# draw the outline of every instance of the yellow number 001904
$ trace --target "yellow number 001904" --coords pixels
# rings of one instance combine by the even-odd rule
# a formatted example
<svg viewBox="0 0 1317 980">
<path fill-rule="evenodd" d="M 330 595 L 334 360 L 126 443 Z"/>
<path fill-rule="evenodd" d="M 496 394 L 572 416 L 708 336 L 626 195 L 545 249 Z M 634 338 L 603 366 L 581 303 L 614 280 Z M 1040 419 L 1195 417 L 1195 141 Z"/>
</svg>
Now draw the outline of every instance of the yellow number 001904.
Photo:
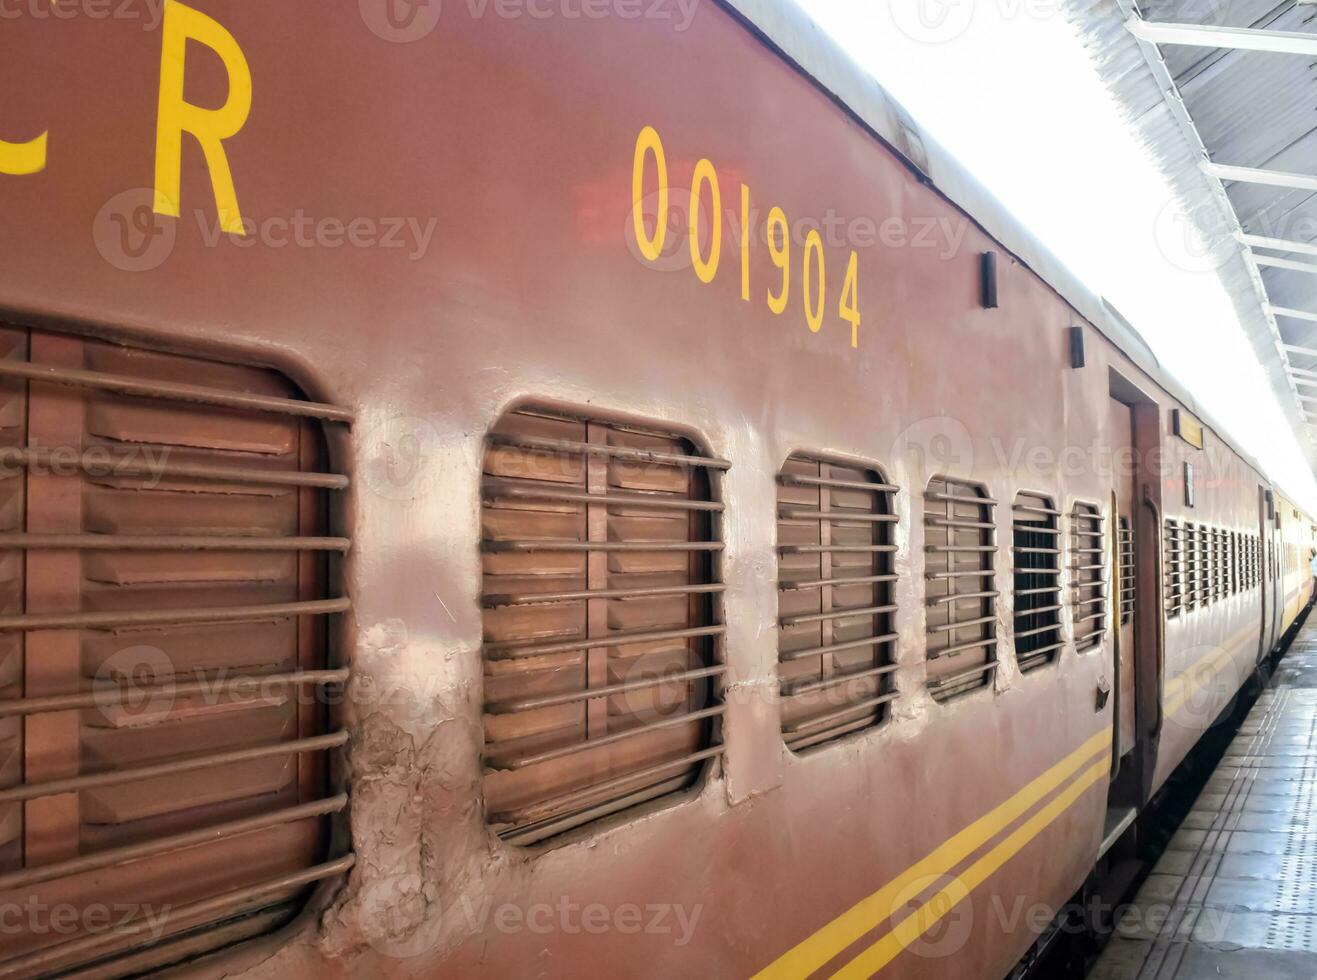
<svg viewBox="0 0 1317 980">
<path fill-rule="evenodd" d="M 663 256 L 669 217 L 669 180 L 662 140 L 654 128 L 646 125 L 637 138 L 634 151 L 632 177 L 632 227 L 641 257 L 655 263 Z M 693 171 L 689 196 L 688 241 L 692 268 L 700 281 L 707 284 L 715 281 L 720 265 L 724 218 L 719 178 L 712 162 L 702 157 Z M 819 230 L 812 230 L 806 235 L 801 264 L 801 292 L 807 328 L 814 333 L 821 331 L 825 315 L 827 286 L 825 249 Z M 789 305 L 791 290 L 791 228 L 783 208 L 771 207 L 764 229 L 770 260 L 781 273 L 781 283 L 765 291 L 769 311 L 781 315 Z M 858 347 L 860 321 L 858 254 L 851 250 L 838 302 L 838 318 L 851 326 L 851 347 Z M 742 183 L 740 188 L 741 218 L 740 267 L 742 300 L 751 301 L 750 274 L 750 188 Z M 646 179 L 651 157 L 656 174 L 656 212 L 652 233 L 645 216 Z M 708 195 L 707 243 L 703 241 L 702 200 Z"/>
</svg>

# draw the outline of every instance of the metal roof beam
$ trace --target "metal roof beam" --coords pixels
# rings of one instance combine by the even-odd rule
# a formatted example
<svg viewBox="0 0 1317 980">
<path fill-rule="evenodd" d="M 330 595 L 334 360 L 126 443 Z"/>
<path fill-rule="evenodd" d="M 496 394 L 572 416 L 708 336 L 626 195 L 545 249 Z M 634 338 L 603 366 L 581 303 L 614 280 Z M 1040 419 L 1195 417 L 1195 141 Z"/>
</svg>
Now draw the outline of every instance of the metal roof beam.
<svg viewBox="0 0 1317 980">
<path fill-rule="evenodd" d="M 1251 252 L 1250 255 L 1253 261 L 1259 265 L 1312 274 L 1317 274 L 1317 264 L 1308 263 L 1285 259 L 1259 253 Z"/>
<path fill-rule="evenodd" d="M 1317 191 L 1317 176 L 1254 168 L 1220 164 L 1204 160 L 1200 166 L 1204 172 L 1223 180 L 1269 185 L 1304 190 Z"/>
<path fill-rule="evenodd" d="M 1300 310 L 1268 304 L 1267 307 L 1268 311 L 1277 316 L 1282 316 L 1312 322 L 1317 322 L 1317 313 Z"/>
<path fill-rule="evenodd" d="M 1300 354 L 1313 357 L 1317 357 L 1317 349 L 1309 348 L 1287 344 L 1282 344 L 1281 348 L 1287 352 Z"/>
<path fill-rule="evenodd" d="M 1244 50 L 1310 56 L 1317 56 L 1317 34 L 1245 28 L 1208 26 L 1192 24 L 1151 22 L 1138 17 L 1131 17 L 1126 23 L 1126 28 L 1138 39 L 1157 44 L 1169 44 L 1224 49 Z"/>
<path fill-rule="evenodd" d="M 1244 233 L 1240 233 L 1237 237 L 1240 242 L 1252 248 L 1264 248 L 1313 255 L 1317 255 L 1317 244 L 1309 242 L 1272 238 Z"/>
</svg>

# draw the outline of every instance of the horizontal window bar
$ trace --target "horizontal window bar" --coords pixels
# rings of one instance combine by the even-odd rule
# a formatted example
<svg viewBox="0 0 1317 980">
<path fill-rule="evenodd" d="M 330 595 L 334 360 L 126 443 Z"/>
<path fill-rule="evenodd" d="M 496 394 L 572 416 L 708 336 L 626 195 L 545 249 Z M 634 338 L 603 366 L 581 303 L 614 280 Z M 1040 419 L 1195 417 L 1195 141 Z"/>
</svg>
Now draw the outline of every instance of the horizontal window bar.
<svg viewBox="0 0 1317 980">
<path fill-rule="evenodd" d="M 722 755 L 726 750 L 722 744 L 666 762 L 650 766 L 637 771 L 587 786 L 575 791 L 509 811 L 498 811 L 490 815 L 491 822 L 519 824 L 535 820 L 541 820 L 557 814 L 579 802 L 585 802 L 629 785 L 675 769 L 687 767 L 701 761 Z"/>
<path fill-rule="evenodd" d="M 298 754 L 336 748 L 346 743 L 349 736 L 345 730 L 326 735 L 173 760 L 165 762 L 39 783 L 24 784 L 0 790 L 0 803 L 24 801 L 106 786 L 119 785 L 140 780 L 268 757 Z"/>
<path fill-rule="evenodd" d="M 899 638 L 899 633 L 890 633 L 795 651 L 784 651 L 779 654 L 779 662 L 794 662 L 817 656 L 845 651 L 864 647 L 877 646 L 893 642 Z"/>
<path fill-rule="evenodd" d="M 925 545 L 925 551 L 930 553 L 945 554 L 978 554 L 991 553 L 999 550 L 994 546 L 967 546 L 945 545 Z"/>
<path fill-rule="evenodd" d="M 1017 521 L 1012 524 L 1013 531 L 1023 534 L 1033 534 L 1051 537 L 1059 537 L 1063 532 L 1059 528 L 1021 523 Z"/>
<path fill-rule="evenodd" d="M 812 476 L 781 473 L 778 478 L 780 483 L 787 485 L 797 485 L 866 491 L 878 493 L 895 493 L 900 491 L 897 486 L 889 484 L 844 480 Z"/>
<path fill-rule="evenodd" d="M 491 433 L 488 440 L 495 445 L 573 455 L 601 455 L 625 460 L 679 466 L 691 466 L 722 470 L 730 469 L 730 462 L 718 458 L 693 456 L 596 443 L 588 443 L 524 435 L 510 435 L 499 433 Z"/>
<path fill-rule="evenodd" d="M 1062 552 L 1057 548 L 1021 547 L 1012 546 L 1012 551 L 1018 554 L 1058 555 Z"/>
<path fill-rule="evenodd" d="M 1062 573 L 1060 569 L 1050 568 L 1030 568 L 1012 567 L 1011 573 L 1017 575 L 1037 575 L 1058 576 Z"/>
<path fill-rule="evenodd" d="M 1053 612 L 1061 610 L 1063 607 L 1060 603 L 1055 605 L 1043 606 L 1035 608 L 1016 608 L 1016 618 Z"/>
<path fill-rule="evenodd" d="M 1012 634 L 1015 639 L 1021 639 L 1050 632 L 1060 632 L 1060 623 L 1054 623 L 1043 627 L 1034 628 L 1026 630 L 1016 631 Z"/>
<path fill-rule="evenodd" d="M 148 698 L 155 694 L 183 697 L 200 694 L 231 693 L 267 689 L 269 685 L 306 686 L 347 682 L 350 670 L 342 668 L 334 670 L 302 671 L 268 674 L 246 674 L 239 676 L 128 688 L 127 693 L 134 699 Z M 124 698 L 125 690 L 117 685 L 106 685 L 84 692 L 0 701 L 0 717 L 39 714 L 116 705 Z"/>
<path fill-rule="evenodd" d="M 783 726 L 782 730 L 785 735 L 792 735 L 804 733 L 835 723 L 840 719 L 861 711 L 866 711 L 892 701 L 898 697 L 898 693 L 892 692 L 864 700 L 852 705 L 832 711 L 815 718 Z"/>
<path fill-rule="evenodd" d="M 874 726 L 874 719 L 862 717 L 856 720 L 840 724 L 815 732 L 792 736 L 784 734 L 784 743 L 795 752 L 801 752 L 808 748 L 821 743 L 838 739 L 848 734 Z"/>
<path fill-rule="evenodd" d="M 42 448 L 1 448 L 0 465 L 37 466 L 69 466 L 100 475 L 116 477 L 177 478 L 206 480 L 221 483 L 236 483 L 273 486 L 291 486 L 341 490 L 350 486 L 349 477 L 340 474 L 294 471 L 282 471 L 251 467 L 225 466 L 163 460 L 153 463 L 145 461 L 138 452 L 118 450 L 87 450 L 80 453 L 68 453 Z"/>
<path fill-rule="evenodd" d="M 0 616 L 0 632 L 9 632 L 54 629 L 88 629 L 129 626 L 246 621 L 307 615 L 326 615 L 344 612 L 351 608 L 351 600 L 345 598 L 244 606 L 227 606 L 208 608 L 133 610 L 114 612 L 46 613 Z"/>
<path fill-rule="evenodd" d="M 1017 599 L 1040 595 L 1059 597 L 1060 593 L 1060 587 L 1056 585 L 1049 587 L 1020 590 L 1016 590 L 1012 593 Z"/>
<path fill-rule="evenodd" d="M 928 660 L 937 659 L 975 649 L 987 647 L 994 647 L 998 641 L 997 636 L 992 636 L 973 641 L 961 642 L 938 651 L 929 651 L 927 655 Z"/>
<path fill-rule="evenodd" d="M 781 555 L 806 554 L 843 553 L 861 553 L 884 554 L 895 553 L 898 549 L 896 545 L 788 545 L 777 548 Z"/>
<path fill-rule="evenodd" d="M 334 537 L 298 537 L 294 536 L 272 537 L 206 535 L 158 535 L 29 533 L 0 533 L 0 549 L 46 549 L 95 551 L 112 550 L 183 551 L 206 551 L 210 550 L 279 552 L 286 551 L 330 551 L 347 552 L 351 539 Z"/>
<path fill-rule="evenodd" d="M 936 678 L 929 681 L 929 687 L 939 690 L 954 686 L 997 669 L 999 665 L 997 661 L 989 661 L 970 669 L 940 678 Z"/>
<path fill-rule="evenodd" d="M 1075 642 L 1077 646 L 1085 644 L 1099 639 L 1105 635 L 1107 629 L 1102 629 L 1090 632 L 1081 636 L 1076 637 Z"/>
<path fill-rule="evenodd" d="M 979 506 L 995 507 L 998 502 L 994 499 L 988 497 L 940 492 L 928 492 L 924 495 L 926 500 L 955 503 L 964 503 Z"/>
<path fill-rule="evenodd" d="M 1027 661 L 1055 651 L 1063 648 L 1065 645 L 1065 641 L 1059 641 L 1028 651 L 1018 659 L 1019 664 Z"/>
<path fill-rule="evenodd" d="M 41 971 L 44 966 L 112 944 L 124 938 L 141 935 L 159 935 L 172 922 L 208 918 L 273 894 L 341 875 L 351 869 L 356 860 L 354 854 L 343 857 L 252 886 L 248 886 L 206 899 L 165 909 L 161 916 L 144 917 L 78 938 L 69 942 L 46 948 L 0 963 L 0 978 L 18 975 L 31 976 Z"/>
<path fill-rule="evenodd" d="M 961 622 L 956 622 L 933 626 L 928 627 L 928 633 L 933 634 L 948 633 L 967 628 L 979 626 L 996 621 L 996 616 L 985 616 Z"/>
<path fill-rule="evenodd" d="M 487 480 L 482 486 L 482 495 L 489 499 L 538 501 L 543 502 L 571 502 L 614 507 L 631 506 L 640 508 L 719 512 L 725 509 L 723 504 L 716 502 L 647 494 L 616 492 L 596 494 L 583 491 L 544 489 L 492 480 Z"/>
<path fill-rule="evenodd" d="M 951 518 L 934 515 L 926 515 L 925 524 L 929 526 L 949 528 L 968 529 L 977 529 L 996 530 L 996 526 L 993 522 L 974 521 L 966 519 Z"/>
<path fill-rule="evenodd" d="M 485 765 L 499 771 L 515 771 L 533 765 L 551 761 L 620 742 L 638 736 L 699 721 L 724 714 L 726 709 L 725 705 L 719 705 L 710 708 L 681 714 L 619 732 L 528 755 L 500 759 L 498 746 L 486 746 Z"/>
<path fill-rule="evenodd" d="M 925 605 L 932 606 L 944 605 L 964 599 L 975 599 L 996 598 L 1001 594 L 997 591 L 990 590 L 956 594 L 928 599 Z M 1054 591 L 1052 590 L 1038 590 L 1042 591 Z"/>
<path fill-rule="evenodd" d="M 622 599 L 722 593 L 727 590 L 724 584 L 705 584 L 700 585 L 623 589 L 581 590 L 561 592 L 493 594 L 482 597 L 484 608 L 493 608 L 517 605 L 532 605 L 598 599 Z"/>
<path fill-rule="evenodd" d="M 1012 509 L 1016 511 L 1039 514 L 1047 516 L 1061 516 L 1062 512 L 1056 509 L 1033 505 L 1018 504 L 1013 504 Z"/>
<path fill-rule="evenodd" d="M 587 637 L 569 641 L 520 645 L 487 644 L 485 648 L 486 656 L 495 660 L 505 660 L 590 649 L 621 646 L 638 643 L 724 634 L 726 627 L 721 625 L 685 629 L 614 633 L 593 637 Z"/>
<path fill-rule="evenodd" d="M 138 843 L 88 854 L 68 860 L 24 869 L 0 876 L 0 891 L 23 887 L 104 868 L 111 867 L 226 838 L 342 811 L 347 807 L 348 795 L 342 794 L 300 805 L 171 835 L 149 839 Z"/>
<path fill-rule="evenodd" d="M 925 577 L 929 580 L 944 580 L 962 578 L 975 578 L 994 577 L 995 573 L 992 568 L 985 569 L 963 570 L 939 572 L 926 572 Z"/>
<path fill-rule="evenodd" d="M 486 703 L 485 710 L 493 715 L 503 715 L 580 702 L 659 686 L 670 683 L 684 683 L 699 679 L 723 675 L 728 668 L 724 665 L 713 666 L 669 674 L 637 681 L 626 682 L 558 694 L 509 701 Z"/>
<path fill-rule="evenodd" d="M 779 581 L 778 587 L 779 591 L 794 591 L 826 587 L 847 586 L 866 584 L 890 583 L 898 581 L 898 576 L 894 574 L 880 574 L 880 575 L 804 580 L 787 580 Z"/>
<path fill-rule="evenodd" d="M 824 511 L 816 510 L 797 510 L 789 508 L 779 510 L 780 517 L 787 519 L 827 522 L 884 523 L 897 523 L 899 519 L 895 514 L 875 514 L 862 512 L 850 513 L 843 510 Z"/>
<path fill-rule="evenodd" d="M 852 681 L 878 677 L 895 672 L 899 666 L 895 664 L 888 664 L 862 670 L 835 674 L 823 680 L 788 686 L 782 690 L 781 696 L 785 698 L 795 698 L 845 684 Z"/>
<path fill-rule="evenodd" d="M 1022 671 L 1052 660 L 1051 654 L 1064 647 L 1064 641 L 1044 646 L 1018 657 L 1017 664 Z"/>
<path fill-rule="evenodd" d="M 582 541 L 574 542 L 519 540 L 491 540 L 482 542 L 483 550 L 488 553 L 573 552 L 640 553 L 686 552 L 713 552 L 723 550 L 724 546 L 721 542 L 639 542 L 635 541 L 621 542 L 600 542 Z"/>
<path fill-rule="evenodd" d="M 163 380 L 149 379 L 56 366 L 0 359 L 0 376 L 22 377 L 32 381 L 111 391 L 124 394 L 311 418 L 351 423 L 354 416 L 350 410 L 332 405 L 279 397 L 237 392 Z"/>
<path fill-rule="evenodd" d="M 835 609 L 824 612 L 794 615 L 781 617 L 779 621 L 781 626 L 787 627 L 811 623 L 868 617 L 897 611 L 897 606 L 893 604 L 888 604 L 849 609 L 845 608 Z"/>
</svg>

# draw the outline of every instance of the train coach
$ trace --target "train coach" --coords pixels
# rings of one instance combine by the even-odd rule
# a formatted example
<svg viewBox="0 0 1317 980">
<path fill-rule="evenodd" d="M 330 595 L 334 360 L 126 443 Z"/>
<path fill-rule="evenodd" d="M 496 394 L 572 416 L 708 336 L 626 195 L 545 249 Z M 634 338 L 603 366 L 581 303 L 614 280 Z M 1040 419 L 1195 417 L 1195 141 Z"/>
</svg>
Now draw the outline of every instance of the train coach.
<svg viewBox="0 0 1317 980">
<path fill-rule="evenodd" d="M 1086 882 L 1102 881 L 1151 799 L 1308 608 L 1314 524 L 1159 365 L 1133 328 L 1058 263 L 794 7 L 774 0 L 567 7 L 178 0 L 110 16 L 64 1 L 5 17 L 0 176 L 0 976 L 454 977 L 571 976 L 1004 977 Z"/>
</svg>

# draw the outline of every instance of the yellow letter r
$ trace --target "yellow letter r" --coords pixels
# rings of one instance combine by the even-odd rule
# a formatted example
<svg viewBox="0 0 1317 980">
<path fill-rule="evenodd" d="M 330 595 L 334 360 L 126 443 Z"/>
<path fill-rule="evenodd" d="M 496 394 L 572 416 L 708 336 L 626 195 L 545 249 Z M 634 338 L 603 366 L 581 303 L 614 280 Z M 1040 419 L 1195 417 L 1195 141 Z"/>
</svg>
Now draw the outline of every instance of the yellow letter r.
<svg viewBox="0 0 1317 980">
<path fill-rule="evenodd" d="M 234 37 L 215 20 L 175 0 L 167 0 L 162 28 L 163 33 L 156 150 L 154 212 L 177 217 L 179 210 L 182 132 L 192 133 L 202 148 L 211 180 L 221 228 L 228 233 L 245 234 L 230 168 L 222 141 L 235 135 L 247 121 L 252 99 L 252 80 L 248 64 Z M 217 109 L 202 108 L 184 101 L 185 52 L 189 39 L 206 45 L 220 57 L 228 75 L 229 91 L 224 105 Z"/>
</svg>

